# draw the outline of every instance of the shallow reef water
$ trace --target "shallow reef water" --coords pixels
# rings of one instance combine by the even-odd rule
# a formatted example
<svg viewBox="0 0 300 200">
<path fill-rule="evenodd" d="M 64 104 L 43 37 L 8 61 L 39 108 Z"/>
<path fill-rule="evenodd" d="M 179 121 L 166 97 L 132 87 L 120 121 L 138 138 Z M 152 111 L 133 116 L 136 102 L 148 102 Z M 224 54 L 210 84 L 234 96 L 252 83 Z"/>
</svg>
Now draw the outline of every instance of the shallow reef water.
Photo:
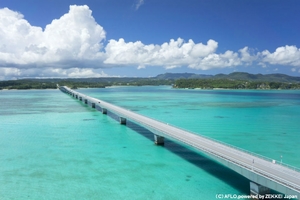
<svg viewBox="0 0 300 200">
<path fill-rule="evenodd" d="M 189 147 L 167 139 L 164 146 L 156 146 L 153 141 L 153 133 L 129 121 L 126 126 L 120 125 L 115 115 L 105 115 L 70 96 L 58 90 L 37 90 L 15 91 L 0 91 L 1 102 L 0 109 L 0 199 L 157 199 L 216 199 L 216 194 L 249 194 L 249 181 L 240 175 L 215 162 L 206 155 Z M 299 143 L 300 91 L 269 91 L 211 90 L 185 90 L 173 89 L 169 86 L 144 86 L 142 87 L 116 87 L 96 89 L 79 89 L 80 92 L 126 108 L 135 112 L 226 143 L 300 168 L 300 147 Z"/>
</svg>

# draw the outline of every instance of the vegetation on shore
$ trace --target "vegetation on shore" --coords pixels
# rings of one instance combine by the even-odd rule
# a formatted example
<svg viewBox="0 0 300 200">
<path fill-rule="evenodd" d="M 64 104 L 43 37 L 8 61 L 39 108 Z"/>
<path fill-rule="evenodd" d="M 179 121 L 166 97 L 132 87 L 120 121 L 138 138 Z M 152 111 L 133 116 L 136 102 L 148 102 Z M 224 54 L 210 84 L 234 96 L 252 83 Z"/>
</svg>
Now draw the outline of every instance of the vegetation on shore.
<svg viewBox="0 0 300 200">
<path fill-rule="evenodd" d="M 191 88 L 212 89 L 216 88 L 229 89 L 300 89 L 300 77 L 295 77 L 282 74 L 269 74 L 265 75 L 259 74 L 251 74 L 243 72 L 235 72 L 227 75 L 223 74 L 211 75 L 207 75 L 188 73 L 168 73 L 157 75 L 156 77 L 146 78 L 120 77 L 85 78 L 52 79 L 25 79 L 4 81 L 0 81 L 0 90 L 3 89 L 56 89 L 58 85 L 62 86 L 63 85 L 67 86 L 73 89 L 82 88 L 102 88 L 110 86 L 124 86 L 163 85 L 173 85 L 174 88 Z"/>
<path fill-rule="evenodd" d="M 28 80 L 11 80 L 9 81 L 0 81 L 0 90 L 3 89 L 16 89 L 20 90 L 33 89 L 55 89 L 57 88 L 57 84 L 53 82 L 39 82 Z"/>
<path fill-rule="evenodd" d="M 193 88 L 208 89 L 220 88 L 225 89 L 300 89 L 300 83 L 291 83 L 279 82 L 257 81 L 238 80 L 226 79 L 180 79 L 175 81 L 175 83 L 173 87 L 176 88 L 184 88 L 195 89 Z"/>
<path fill-rule="evenodd" d="M 110 86 L 132 86 L 155 85 L 172 85 L 174 82 L 174 80 L 160 80 L 148 78 L 86 78 L 84 79 L 26 79 L 18 80 L 0 81 L 0 90 L 5 89 L 9 89 L 7 90 L 14 89 L 20 90 L 31 89 L 56 89 L 58 85 L 63 86 L 61 85 L 67 86 L 73 89 L 82 88 L 102 88 Z"/>
</svg>

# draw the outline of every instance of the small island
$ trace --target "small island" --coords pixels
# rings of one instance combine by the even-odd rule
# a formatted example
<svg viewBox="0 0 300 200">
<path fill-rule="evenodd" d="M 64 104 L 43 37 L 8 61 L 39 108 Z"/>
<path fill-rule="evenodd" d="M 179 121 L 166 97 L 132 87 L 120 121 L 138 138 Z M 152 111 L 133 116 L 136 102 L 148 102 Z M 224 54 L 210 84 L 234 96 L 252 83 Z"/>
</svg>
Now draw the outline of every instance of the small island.
<svg viewBox="0 0 300 200">
<path fill-rule="evenodd" d="M 189 73 L 167 73 L 158 75 L 154 77 L 145 78 L 129 77 L 110 77 L 88 78 L 84 78 L 40 79 L 24 79 L 16 80 L 0 81 L 0 90 L 8 90 L 15 89 L 19 90 L 34 89 L 57 89 L 57 85 L 62 85 L 67 86 L 72 89 L 85 88 L 103 88 L 111 86 L 141 86 L 150 85 L 154 86 L 163 85 L 171 85 L 175 88 L 202 89 L 264 89 L 262 90 L 272 89 L 291 90 L 300 89 L 300 77 L 295 77 L 282 74 L 269 74 L 265 75 L 259 74 L 251 74 L 243 72 L 233 72 L 235 73 L 227 74 L 208 75 Z"/>
<path fill-rule="evenodd" d="M 196 89 L 194 88 L 203 89 L 260 89 L 264 90 L 273 89 L 289 90 L 291 89 L 295 90 L 296 89 L 300 89 L 300 83 L 289 83 L 279 82 L 257 81 L 240 80 L 224 79 L 178 79 L 180 80 L 176 80 L 175 84 L 172 86 L 175 88 L 181 88 Z"/>
<path fill-rule="evenodd" d="M 103 88 L 111 86 L 133 86 L 154 85 L 152 86 L 159 85 L 170 85 L 174 84 L 175 80 L 160 79 L 152 78 L 121 78 L 113 77 L 111 78 L 80 78 L 58 79 L 22 79 L 18 80 L 0 81 L 0 90 L 17 90 L 40 89 L 57 89 L 57 85 L 62 85 L 67 86 L 72 89 L 85 88 Z"/>
</svg>

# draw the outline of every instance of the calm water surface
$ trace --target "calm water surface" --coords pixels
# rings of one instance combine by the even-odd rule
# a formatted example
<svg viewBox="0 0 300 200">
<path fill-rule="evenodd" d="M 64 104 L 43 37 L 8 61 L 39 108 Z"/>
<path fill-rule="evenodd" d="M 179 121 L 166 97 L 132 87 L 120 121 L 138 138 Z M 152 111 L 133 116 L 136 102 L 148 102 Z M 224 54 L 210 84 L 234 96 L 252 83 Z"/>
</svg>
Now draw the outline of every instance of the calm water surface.
<svg viewBox="0 0 300 200">
<path fill-rule="evenodd" d="M 29 90 L 27 91 L 0 91 L 0 199 L 140 199 L 216 199 L 216 194 L 249 194 L 249 184 L 248 180 L 211 160 L 205 155 L 171 141 L 167 140 L 164 147 L 154 145 L 153 136 L 150 132 L 132 123 L 122 127 L 113 115 L 103 115 L 98 111 L 57 90 Z M 288 91 L 186 90 L 173 89 L 168 86 L 152 87 L 115 87 L 100 89 L 80 89 L 79 92 L 101 99 L 147 116 L 224 142 L 300 168 L 299 122 L 300 116 L 300 91 Z"/>
</svg>

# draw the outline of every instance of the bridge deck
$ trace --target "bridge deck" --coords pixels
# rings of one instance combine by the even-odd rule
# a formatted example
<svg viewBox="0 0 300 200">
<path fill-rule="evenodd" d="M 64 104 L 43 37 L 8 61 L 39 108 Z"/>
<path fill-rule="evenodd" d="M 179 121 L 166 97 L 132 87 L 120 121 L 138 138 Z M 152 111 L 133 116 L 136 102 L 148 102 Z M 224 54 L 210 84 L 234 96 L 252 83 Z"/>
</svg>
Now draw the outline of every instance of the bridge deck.
<svg viewBox="0 0 300 200">
<path fill-rule="evenodd" d="M 64 86 L 61 89 L 82 97 L 83 99 L 87 99 L 90 103 L 94 103 L 102 108 L 106 108 L 107 110 L 137 123 L 162 136 L 185 144 L 219 159 L 216 160 L 224 160 L 229 163 L 235 165 L 266 178 L 272 181 L 277 184 L 296 192 L 293 194 L 300 194 L 300 171 L 296 168 L 294 169 L 284 166 L 279 163 L 274 163 L 271 159 L 267 159 L 262 157 L 225 144 L 179 128 L 136 113 L 101 100 L 91 97 L 85 95 L 72 90 Z M 284 193 L 284 191 L 278 191 Z"/>
</svg>

